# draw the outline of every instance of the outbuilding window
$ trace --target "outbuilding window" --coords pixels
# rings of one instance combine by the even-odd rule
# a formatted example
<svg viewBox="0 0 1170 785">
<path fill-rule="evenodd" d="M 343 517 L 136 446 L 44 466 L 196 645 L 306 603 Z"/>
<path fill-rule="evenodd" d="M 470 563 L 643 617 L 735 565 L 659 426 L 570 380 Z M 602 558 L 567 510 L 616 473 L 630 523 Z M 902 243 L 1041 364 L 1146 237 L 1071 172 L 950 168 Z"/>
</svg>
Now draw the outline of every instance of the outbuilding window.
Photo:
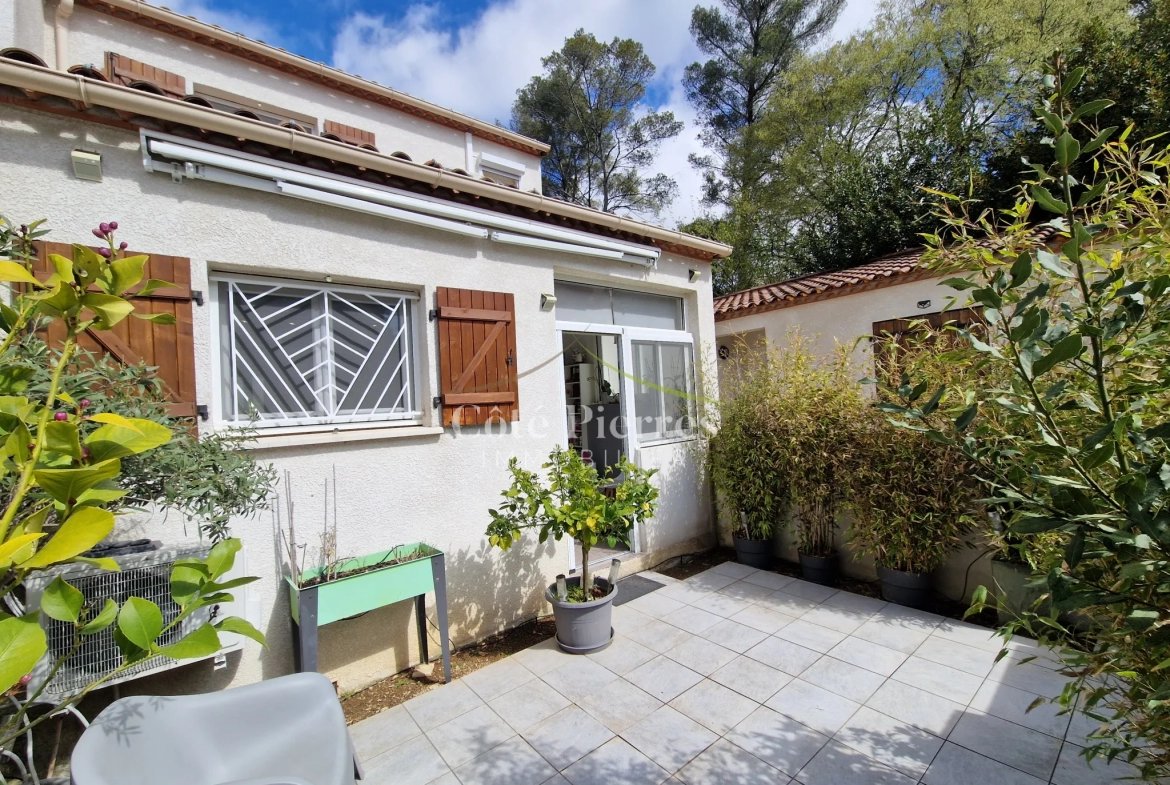
<svg viewBox="0 0 1170 785">
<path fill-rule="evenodd" d="M 255 417 L 257 427 L 388 421 L 414 422 L 421 418 L 417 387 L 414 315 L 415 294 L 380 289 L 222 276 L 214 282 L 220 365 L 220 419 L 230 423 L 244 423 Z"/>
</svg>

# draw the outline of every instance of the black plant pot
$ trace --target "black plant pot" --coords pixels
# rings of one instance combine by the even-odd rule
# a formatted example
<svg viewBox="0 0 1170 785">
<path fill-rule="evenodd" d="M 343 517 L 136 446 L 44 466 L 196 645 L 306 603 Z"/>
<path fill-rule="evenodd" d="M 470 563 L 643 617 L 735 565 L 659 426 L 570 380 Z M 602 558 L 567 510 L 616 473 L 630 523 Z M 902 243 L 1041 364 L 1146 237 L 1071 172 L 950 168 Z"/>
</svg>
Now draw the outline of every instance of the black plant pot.
<svg viewBox="0 0 1170 785">
<path fill-rule="evenodd" d="M 877 570 L 880 581 L 882 595 L 885 600 L 913 608 L 924 609 L 929 608 L 932 597 L 932 575 L 902 571 L 879 566 Z"/>
<path fill-rule="evenodd" d="M 836 586 L 839 577 L 837 552 L 827 556 L 821 557 L 798 554 L 803 578 L 808 581 L 827 586 Z"/>
<path fill-rule="evenodd" d="M 737 560 L 741 564 L 759 569 L 768 570 L 774 566 L 774 554 L 771 540 L 761 541 L 747 540 L 733 537 Z"/>
</svg>

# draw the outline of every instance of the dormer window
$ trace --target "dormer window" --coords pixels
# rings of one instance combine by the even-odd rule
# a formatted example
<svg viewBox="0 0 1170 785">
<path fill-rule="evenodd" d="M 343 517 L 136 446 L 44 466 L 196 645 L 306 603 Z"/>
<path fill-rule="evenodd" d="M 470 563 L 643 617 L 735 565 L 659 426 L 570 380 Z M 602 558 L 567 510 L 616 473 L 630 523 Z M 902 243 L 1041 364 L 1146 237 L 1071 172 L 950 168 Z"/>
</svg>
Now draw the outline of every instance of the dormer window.
<svg viewBox="0 0 1170 785">
<path fill-rule="evenodd" d="M 484 152 L 479 154 L 479 165 L 482 176 L 498 184 L 519 189 L 521 179 L 526 171 L 526 165 L 493 154 Z"/>
</svg>

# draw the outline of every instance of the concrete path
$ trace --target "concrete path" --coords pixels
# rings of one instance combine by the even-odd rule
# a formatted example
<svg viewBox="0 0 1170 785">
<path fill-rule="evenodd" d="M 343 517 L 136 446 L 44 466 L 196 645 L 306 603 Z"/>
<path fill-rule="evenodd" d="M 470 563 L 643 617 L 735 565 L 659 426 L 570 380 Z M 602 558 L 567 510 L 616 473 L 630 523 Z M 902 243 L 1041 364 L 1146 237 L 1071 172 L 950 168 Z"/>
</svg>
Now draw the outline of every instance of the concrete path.
<svg viewBox="0 0 1170 785">
<path fill-rule="evenodd" d="M 729 562 L 683 581 L 642 573 L 669 586 L 614 609 L 615 640 L 607 650 L 587 657 L 564 654 L 551 639 L 351 727 L 366 773 L 365 785 L 658 785 L 664 783 L 751 785 L 900 785 L 921 782 L 930 785 L 1097 785 L 1135 774 L 1125 763 L 1087 765 L 1077 753 L 1095 723 L 1082 717 L 1058 716 L 1053 705 L 1025 711 L 1037 696 L 1056 697 L 1065 683 L 1043 651 L 1025 641 L 1013 641 L 1010 657 L 994 662 L 1002 641 L 986 629 Z"/>
</svg>

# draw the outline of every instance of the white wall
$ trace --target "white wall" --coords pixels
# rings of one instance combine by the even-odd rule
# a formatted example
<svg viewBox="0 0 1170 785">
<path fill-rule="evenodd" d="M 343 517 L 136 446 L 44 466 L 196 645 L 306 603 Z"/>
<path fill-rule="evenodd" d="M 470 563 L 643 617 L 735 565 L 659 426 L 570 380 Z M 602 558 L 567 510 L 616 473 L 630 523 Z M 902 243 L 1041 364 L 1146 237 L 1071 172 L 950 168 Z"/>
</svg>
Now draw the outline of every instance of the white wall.
<svg viewBox="0 0 1170 785">
<path fill-rule="evenodd" d="M 685 298 L 687 319 L 700 347 L 714 342 L 709 268 L 695 261 L 664 255 L 656 269 L 502 246 L 282 197 L 198 181 L 174 184 L 169 177 L 144 172 L 136 134 L 72 120 L 0 106 L 0 170 L 8 187 L 4 213 L 19 222 L 47 216 L 54 241 L 92 243 L 90 229 L 102 221 L 118 220 L 120 237 L 142 251 L 190 257 L 193 288 L 208 291 L 208 268 L 248 269 L 307 278 L 391 283 L 420 291 L 424 306 L 418 326 L 425 360 L 420 399 L 430 401 L 437 381 L 435 328 L 424 319 L 438 285 L 512 292 L 516 300 L 520 419 L 497 434 L 474 428 L 413 437 L 265 449 L 256 456 L 291 472 L 299 532 L 320 531 L 323 481 L 336 467 L 340 488 L 339 551 L 356 556 L 420 539 L 446 551 L 453 639 L 461 644 L 534 616 L 543 606 L 541 589 L 568 566 L 567 544 L 524 542 L 507 554 L 489 550 L 482 532 L 507 480 L 505 465 L 514 454 L 534 468 L 562 437 L 562 373 L 553 314 L 540 311 L 540 293 L 551 292 L 556 275 L 604 280 L 608 285 L 671 293 Z M 251 573 L 261 576 L 262 628 L 270 640 L 266 652 L 251 644 L 216 675 L 205 662 L 139 685 L 134 690 L 206 689 L 283 674 L 291 669 L 286 588 L 280 582 L 272 513 L 232 524 L 248 548 Z M 414 620 L 408 603 L 323 628 L 320 668 L 352 689 L 405 667 L 414 660 Z M 645 546 L 658 550 L 710 530 L 709 507 L 701 480 L 693 476 L 687 443 L 644 450 L 645 463 L 663 468 L 664 505 L 658 519 L 646 527 Z M 194 307 L 198 400 L 211 401 L 212 371 L 209 307 Z M 123 532 L 175 541 L 196 532 L 173 515 L 123 521 Z M 102 152 L 104 182 L 84 182 L 72 177 L 68 152 L 79 145 Z M 704 271 L 698 284 L 687 283 L 690 267 Z"/>
<path fill-rule="evenodd" d="M 319 129 L 327 119 L 376 133 L 377 149 L 384 153 L 406 152 L 416 164 L 434 159 L 448 168 L 466 168 L 465 132 L 356 98 L 220 51 L 85 8 L 78 4 L 69 23 L 69 64 L 92 63 L 104 68 L 105 54 L 109 50 L 185 77 L 189 93 L 196 82 L 317 118 Z M 540 158 L 478 137 L 473 137 L 474 154 L 489 152 L 527 167 L 519 189 L 540 191 Z M 52 66 L 55 57 L 52 52 L 43 55 Z"/>
<path fill-rule="evenodd" d="M 734 348 L 740 344 L 740 337 L 755 339 L 761 330 L 770 345 L 782 345 L 791 330 L 797 329 L 812 341 L 815 351 L 826 356 L 834 352 L 836 344 L 855 345 L 854 356 L 862 373 L 872 374 L 873 368 L 867 340 L 856 343 L 858 338 L 872 335 L 874 322 L 915 317 L 963 307 L 969 302 L 965 294 L 944 286 L 938 278 L 910 282 L 804 304 L 792 305 L 772 311 L 716 322 L 717 343 Z M 991 585 L 990 562 L 982 542 L 973 536 L 935 574 L 935 589 L 952 600 L 967 599 L 979 584 Z M 836 541 L 841 553 L 841 566 L 845 573 L 864 580 L 877 580 L 872 558 L 856 558 L 848 541 L 848 514 L 843 512 Z M 778 531 L 776 545 L 778 556 L 796 561 L 796 549 L 786 531 Z M 730 523 L 720 517 L 720 539 L 730 545 Z M 728 362 L 734 363 L 734 356 L 728 361 L 719 361 L 720 374 Z"/>
</svg>

